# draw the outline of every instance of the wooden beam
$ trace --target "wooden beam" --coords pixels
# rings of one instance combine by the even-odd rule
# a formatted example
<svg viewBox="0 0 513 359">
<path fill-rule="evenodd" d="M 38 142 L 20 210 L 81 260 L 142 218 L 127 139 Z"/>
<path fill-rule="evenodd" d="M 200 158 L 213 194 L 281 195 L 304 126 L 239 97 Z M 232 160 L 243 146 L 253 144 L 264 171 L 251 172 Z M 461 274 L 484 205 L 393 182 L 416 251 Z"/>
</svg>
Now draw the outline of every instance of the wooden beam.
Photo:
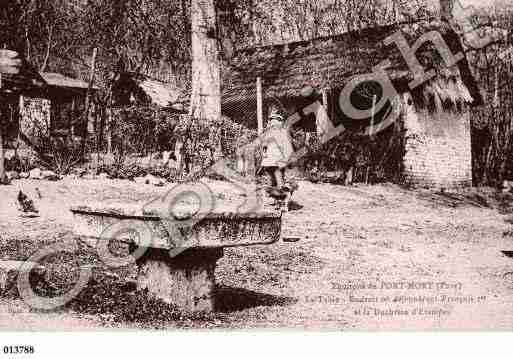
<svg viewBox="0 0 513 359">
<path fill-rule="evenodd" d="M 323 106 L 325 109 L 327 114 L 328 112 L 328 91 L 327 89 L 323 89 L 322 92 L 322 98 Z"/>
<path fill-rule="evenodd" d="M 258 133 L 260 136 L 263 132 L 263 105 L 262 86 L 262 82 L 260 77 L 257 77 L 256 85 L 257 91 L 257 123 Z"/>
<path fill-rule="evenodd" d="M 371 138 L 373 138 L 374 132 L 375 117 L 376 113 L 375 113 L 377 101 L 377 96 L 375 95 L 374 94 L 373 99 L 371 117 L 370 129 L 369 134 Z"/>
<path fill-rule="evenodd" d="M 71 138 L 72 140 L 75 134 L 74 127 L 74 120 L 76 105 L 75 101 L 75 97 L 72 97 L 71 112 L 73 114 L 73 118 L 69 117 L 68 118 L 68 130 Z"/>
<path fill-rule="evenodd" d="M 91 99 L 92 89 L 94 85 L 95 72 L 97 52 L 97 48 L 94 48 L 93 51 L 91 63 L 90 73 L 86 95 L 85 103 L 86 119 L 86 128 L 87 134 L 94 133 L 95 129 L 93 123 L 90 118 L 89 113 L 91 105 Z"/>
<path fill-rule="evenodd" d="M 5 169 L 5 158 L 4 143 L 3 145 L 4 140 L 2 130 L 3 122 L 4 120 L 2 111 L 0 111 L 0 184 L 8 183 L 7 182 L 7 181 Z M 2 87 L 2 75 L 0 72 L 0 91 Z M 4 101 L 3 97 L 1 100 Z"/>
<path fill-rule="evenodd" d="M 0 119 L 0 180 L 0 184 L 7 184 L 7 181 L 5 169 L 5 158 L 4 143 L 3 145 L 4 140 L 2 130 L 2 123 L 1 121 L 4 119 Z"/>
<path fill-rule="evenodd" d="M 88 136 L 90 131 L 93 132 L 95 131 L 91 129 L 89 118 L 90 102 L 91 92 L 94 85 L 94 79 L 96 63 L 97 49 L 98 48 L 94 48 L 93 51 L 90 70 L 90 74 L 86 96 L 85 101 L 84 118 L 85 116 L 85 127 L 82 136 L 81 153 L 82 157 L 85 156 L 86 145 Z"/>
<path fill-rule="evenodd" d="M 321 91 L 323 107 L 327 116 L 325 116 L 325 119 L 319 112 L 316 116 L 316 132 L 318 136 L 322 136 L 327 135 L 323 132 L 327 129 L 327 125 L 325 121 L 329 121 L 330 116 L 329 115 L 328 97 L 328 93 L 329 89 L 322 89 Z"/>
</svg>

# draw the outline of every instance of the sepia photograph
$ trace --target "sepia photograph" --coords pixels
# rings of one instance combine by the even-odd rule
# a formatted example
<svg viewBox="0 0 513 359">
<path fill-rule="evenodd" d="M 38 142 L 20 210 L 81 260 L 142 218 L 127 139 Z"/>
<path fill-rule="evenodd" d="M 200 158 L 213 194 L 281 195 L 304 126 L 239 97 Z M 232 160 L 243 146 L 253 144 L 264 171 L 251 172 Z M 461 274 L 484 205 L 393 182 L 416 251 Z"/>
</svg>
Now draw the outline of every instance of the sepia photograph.
<svg viewBox="0 0 513 359">
<path fill-rule="evenodd" d="M 0 338 L 3 332 L 224 332 L 396 332 L 513 331 L 513 0 L 0 0 Z M 0 358 L 38 354 L 34 342 L 1 342 Z"/>
</svg>

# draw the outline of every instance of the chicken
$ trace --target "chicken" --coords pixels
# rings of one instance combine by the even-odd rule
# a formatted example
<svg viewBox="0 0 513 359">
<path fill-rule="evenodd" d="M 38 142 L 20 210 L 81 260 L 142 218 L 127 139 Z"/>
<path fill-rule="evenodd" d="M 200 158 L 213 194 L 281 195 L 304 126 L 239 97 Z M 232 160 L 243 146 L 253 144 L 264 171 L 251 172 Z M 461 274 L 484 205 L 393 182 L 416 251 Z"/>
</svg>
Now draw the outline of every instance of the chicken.
<svg viewBox="0 0 513 359">
<path fill-rule="evenodd" d="M 20 190 L 17 198 L 19 206 L 19 210 L 23 212 L 24 213 L 34 214 L 38 214 L 40 212 L 35 208 L 33 200 L 29 199 L 27 195 L 25 194 Z"/>
</svg>

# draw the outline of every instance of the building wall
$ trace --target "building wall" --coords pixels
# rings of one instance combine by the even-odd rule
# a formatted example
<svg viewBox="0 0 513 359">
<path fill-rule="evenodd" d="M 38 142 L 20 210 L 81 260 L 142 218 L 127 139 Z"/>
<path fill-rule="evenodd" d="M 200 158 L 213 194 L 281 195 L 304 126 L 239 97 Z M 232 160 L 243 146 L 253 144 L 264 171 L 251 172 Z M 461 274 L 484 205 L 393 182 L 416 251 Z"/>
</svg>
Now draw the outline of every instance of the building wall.
<svg viewBox="0 0 513 359">
<path fill-rule="evenodd" d="M 22 96 L 20 98 L 20 131 L 34 143 L 43 136 L 47 136 L 49 134 L 51 113 L 51 102 L 47 99 Z"/>
<path fill-rule="evenodd" d="M 420 109 L 414 103 L 409 94 L 404 94 L 406 141 L 404 164 L 404 172 L 406 183 L 417 187 L 453 189 L 472 185 L 472 168 L 470 122 L 470 113 L 465 105 L 459 111 L 455 108 L 447 109 L 427 109 Z"/>
</svg>

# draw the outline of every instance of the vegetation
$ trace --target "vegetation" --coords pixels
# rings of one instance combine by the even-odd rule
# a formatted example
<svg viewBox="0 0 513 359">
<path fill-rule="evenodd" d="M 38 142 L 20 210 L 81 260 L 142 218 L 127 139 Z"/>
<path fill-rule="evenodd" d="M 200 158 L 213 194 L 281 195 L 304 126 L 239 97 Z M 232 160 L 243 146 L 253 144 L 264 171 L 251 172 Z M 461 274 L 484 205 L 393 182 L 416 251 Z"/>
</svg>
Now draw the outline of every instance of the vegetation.
<svg viewBox="0 0 513 359">
<path fill-rule="evenodd" d="M 10 0 L 0 4 L 0 35 L 6 47 L 17 50 L 39 70 L 57 72 L 84 79 L 88 78 L 93 49 L 98 48 L 96 75 L 97 84 L 103 89 L 96 100 L 104 109 L 110 106 L 112 77 L 117 73 L 125 71 L 139 72 L 162 81 L 176 84 L 197 94 L 203 92 L 192 84 L 194 70 L 192 38 L 193 14 L 190 0 L 167 1 L 163 0 L 54 0 L 50 1 Z M 370 0 L 282 1 L 274 0 L 256 1 L 252 0 L 202 1 L 192 2 L 196 5 L 215 7 L 215 16 L 205 34 L 206 41 L 213 38 L 221 64 L 229 59 L 238 48 L 314 38 L 394 22 L 403 22 L 431 16 L 433 11 L 432 1 Z M 494 184 L 513 177 L 513 142 L 511 138 L 511 101 L 512 95 L 510 37 L 507 43 L 469 52 L 471 63 L 487 96 L 484 108 L 477 109 L 473 115 L 474 181 L 479 184 Z M 124 108 L 115 113 L 116 130 L 113 147 L 118 154 L 133 153 L 149 154 L 156 151 L 171 150 L 182 132 L 172 132 L 179 129 L 177 117 L 170 116 L 152 108 Z M 356 181 L 368 180 L 368 168 L 375 168 L 379 174 L 384 159 L 398 155 L 394 149 L 400 139 L 389 133 L 371 140 L 358 139 L 362 146 L 350 146 L 346 144 L 348 134 L 323 147 L 310 156 L 305 166 L 328 172 L 333 169 L 332 164 L 337 160 L 339 169 L 356 168 Z M 513 7 L 497 2 L 492 8 L 481 8 L 476 19 L 482 24 L 490 23 L 506 30 L 513 30 Z M 194 166 L 192 157 L 203 151 L 209 152 L 208 161 L 212 161 L 213 153 L 221 146 L 224 154 L 237 144 L 217 143 L 206 149 L 198 149 L 206 142 L 188 140 L 192 145 L 184 143 L 185 169 L 189 169 Z M 237 138 L 234 124 L 224 124 L 220 131 L 226 134 L 222 139 Z M 90 151 L 106 150 L 105 138 L 89 144 Z M 62 172 L 67 172 L 72 163 L 54 164 Z M 370 181 L 380 181 L 393 175 L 371 175 Z M 110 111 L 102 109 L 97 116 L 107 117 Z M 53 155 L 53 163 L 62 155 Z M 396 129 L 394 133 L 400 137 L 401 131 Z M 52 145 L 54 153 L 59 145 Z M 382 154 L 374 157 L 373 152 Z"/>
</svg>

